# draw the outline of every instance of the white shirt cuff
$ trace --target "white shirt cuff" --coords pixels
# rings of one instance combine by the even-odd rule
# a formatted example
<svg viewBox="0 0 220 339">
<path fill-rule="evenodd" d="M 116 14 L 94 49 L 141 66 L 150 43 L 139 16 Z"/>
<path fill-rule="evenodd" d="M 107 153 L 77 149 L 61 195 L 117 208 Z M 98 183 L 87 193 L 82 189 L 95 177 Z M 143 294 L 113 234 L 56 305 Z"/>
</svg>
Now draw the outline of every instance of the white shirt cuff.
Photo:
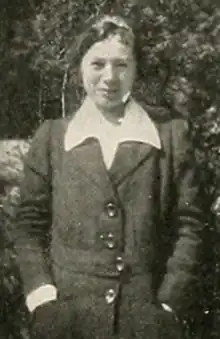
<svg viewBox="0 0 220 339">
<path fill-rule="evenodd" d="M 39 306 L 43 304 L 57 299 L 57 290 L 55 286 L 53 285 L 48 284 L 41 286 L 34 290 L 27 295 L 26 302 L 27 308 L 28 308 L 30 312 L 32 312 Z"/>
<path fill-rule="evenodd" d="M 164 303 L 161 304 L 161 305 L 165 311 L 173 313 L 173 309 L 168 305 Z"/>
</svg>

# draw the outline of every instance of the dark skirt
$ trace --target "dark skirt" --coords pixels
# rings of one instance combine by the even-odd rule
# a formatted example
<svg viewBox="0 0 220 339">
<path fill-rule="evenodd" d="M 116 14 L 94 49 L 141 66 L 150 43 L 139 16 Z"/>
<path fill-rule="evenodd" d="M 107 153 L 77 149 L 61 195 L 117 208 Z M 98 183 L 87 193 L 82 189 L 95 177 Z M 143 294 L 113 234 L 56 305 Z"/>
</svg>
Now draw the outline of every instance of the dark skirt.
<svg viewBox="0 0 220 339">
<path fill-rule="evenodd" d="M 62 299 L 68 304 L 68 308 L 71 335 L 66 332 L 66 339 L 157 339 L 183 339 L 181 322 L 179 322 L 174 314 L 166 311 L 159 305 L 153 301 L 152 294 L 147 288 L 146 279 L 141 277 L 135 278 L 133 282 L 124 285 L 121 291 L 117 291 L 117 297 L 112 301 L 107 299 L 107 292 L 116 286 L 114 279 L 107 279 L 90 277 L 83 275 L 77 275 L 73 281 L 71 293 L 61 292 L 59 296 Z"/>
</svg>

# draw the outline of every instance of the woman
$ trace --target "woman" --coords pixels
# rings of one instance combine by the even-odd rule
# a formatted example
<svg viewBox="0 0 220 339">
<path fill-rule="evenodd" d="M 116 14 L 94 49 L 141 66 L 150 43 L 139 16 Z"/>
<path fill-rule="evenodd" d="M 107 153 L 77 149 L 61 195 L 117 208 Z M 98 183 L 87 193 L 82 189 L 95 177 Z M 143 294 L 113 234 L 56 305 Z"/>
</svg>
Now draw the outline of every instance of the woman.
<svg viewBox="0 0 220 339">
<path fill-rule="evenodd" d="M 120 16 L 105 16 L 96 21 L 88 31 L 81 36 L 77 52 L 81 52 L 80 72 L 86 95 L 80 107 L 71 118 L 44 122 L 35 135 L 25 164 L 24 179 L 21 188 L 21 201 L 18 209 L 15 245 L 17 249 L 28 309 L 32 315 L 31 332 L 33 338 L 95 338 L 99 339 L 120 338 L 181 338 L 181 328 L 178 318 L 187 316 L 193 299 L 191 294 L 196 276 L 203 226 L 201 196 L 197 183 L 198 175 L 195 170 L 192 147 L 189 141 L 187 123 L 180 118 L 172 118 L 168 111 L 159 120 L 157 108 L 142 108 L 131 95 L 138 64 L 138 47 L 136 38 L 131 28 Z"/>
</svg>

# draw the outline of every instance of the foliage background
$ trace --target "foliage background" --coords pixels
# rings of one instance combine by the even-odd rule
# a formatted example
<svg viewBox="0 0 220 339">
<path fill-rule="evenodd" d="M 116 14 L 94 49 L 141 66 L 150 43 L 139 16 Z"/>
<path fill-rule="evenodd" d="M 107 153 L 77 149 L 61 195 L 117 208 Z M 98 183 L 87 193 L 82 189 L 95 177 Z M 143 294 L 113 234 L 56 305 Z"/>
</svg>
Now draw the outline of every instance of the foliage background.
<svg viewBox="0 0 220 339">
<path fill-rule="evenodd" d="M 218 289 L 220 255 L 218 245 L 220 227 L 209 207 L 219 194 L 220 186 L 220 64 L 220 4 L 215 0 L 130 0 L 125 1 L 115 0 L 52 0 L 47 2 L 43 0 L 2 0 L 3 3 L 0 10 L 0 68 L 1 72 L 0 93 L 1 104 L 0 115 L 0 136 L 2 140 L 31 138 L 35 130 L 44 119 L 61 116 L 63 111 L 62 98 L 65 97 L 67 104 L 69 92 L 77 106 L 80 98 L 80 86 L 76 75 L 74 87 L 70 87 L 65 74 L 68 64 L 68 50 L 86 22 L 93 16 L 111 11 L 120 12 L 132 21 L 140 39 L 144 57 L 140 60 L 142 72 L 141 76 L 135 88 L 135 94 L 138 99 L 155 105 L 171 107 L 188 117 L 191 126 L 197 161 L 201 171 L 203 184 L 207 194 L 207 249 L 203 267 L 203 276 L 206 288 L 201 304 L 204 311 L 198 311 L 198 318 L 190 327 L 187 338 L 218 338 L 220 331 L 220 299 Z M 14 259 L 13 247 L 5 232 L 13 220 L 13 207 L 18 197 L 17 190 L 22 171 L 22 154 L 26 152 L 26 144 L 17 143 L 0 148 L 0 188 L 2 195 L 2 222 L 1 253 L 2 261 L 1 268 L 4 278 L 1 284 L 2 293 L 1 308 L 4 315 L 4 324 L 5 338 L 27 338 L 27 318 L 23 301 L 22 286 Z M 214 289 L 214 302 L 211 298 Z"/>
</svg>

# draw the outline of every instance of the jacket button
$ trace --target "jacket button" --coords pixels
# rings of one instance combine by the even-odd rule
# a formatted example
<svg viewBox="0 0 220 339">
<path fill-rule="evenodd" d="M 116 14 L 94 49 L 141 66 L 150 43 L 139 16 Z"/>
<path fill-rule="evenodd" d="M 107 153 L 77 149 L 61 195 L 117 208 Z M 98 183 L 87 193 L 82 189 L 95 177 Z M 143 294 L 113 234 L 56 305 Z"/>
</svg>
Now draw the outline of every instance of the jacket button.
<svg viewBox="0 0 220 339">
<path fill-rule="evenodd" d="M 109 202 L 108 204 L 107 202 L 106 209 L 107 215 L 111 218 L 116 217 L 118 214 L 118 207 L 116 206 L 117 205 L 111 202 Z"/>
<path fill-rule="evenodd" d="M 106 237 L 106 244 L 109 249 L 113 249 L 115 247 L 115 243 L 113 234 L 112 233 L 108 233 Z"/>
<path fill-rule="evenodd" d="M 116 291 L 112 289 L 110 289 L 106 291 L 105 296 L 106 303 L 109 304 L 113 303 L 116 297 Z"/>
<path fill-rule="evenodd" d="M 122 272 L 124 270 L 125 264 L 122 257 L 118 256 L 116 259 L 116 268 L 118 272 Z"/>
</svg>

